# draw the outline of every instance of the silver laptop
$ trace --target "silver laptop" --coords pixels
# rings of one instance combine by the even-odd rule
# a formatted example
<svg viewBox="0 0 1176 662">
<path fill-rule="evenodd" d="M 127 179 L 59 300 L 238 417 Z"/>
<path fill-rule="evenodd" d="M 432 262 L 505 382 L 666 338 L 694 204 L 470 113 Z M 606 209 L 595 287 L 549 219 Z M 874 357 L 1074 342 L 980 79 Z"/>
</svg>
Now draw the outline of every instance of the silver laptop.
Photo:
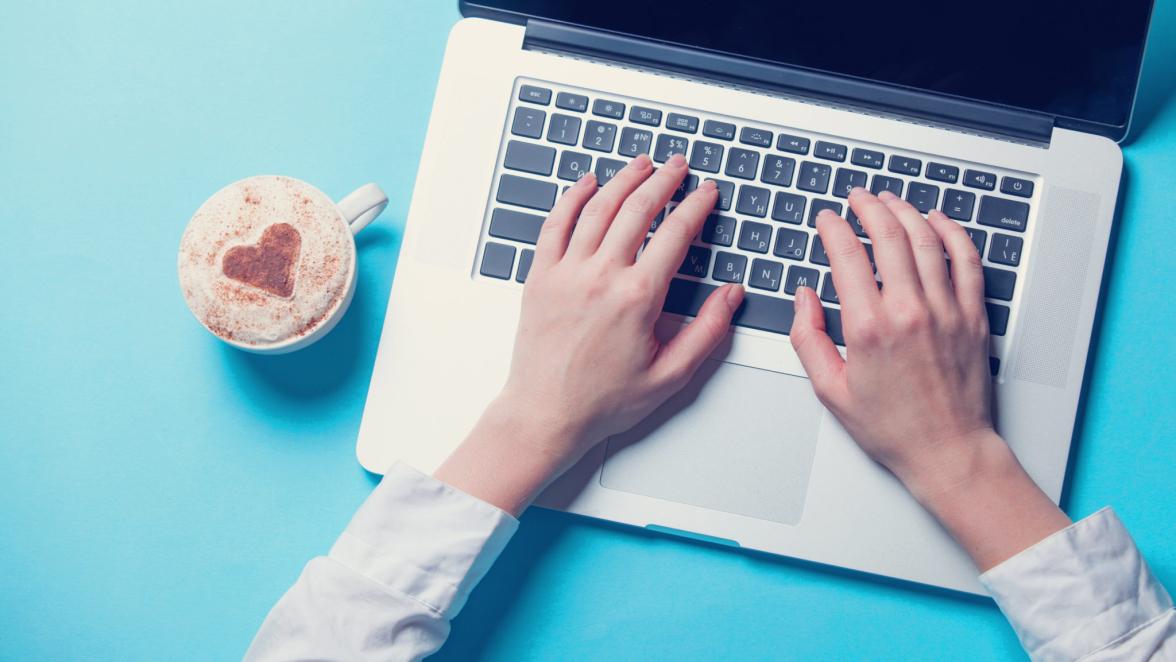
<svg viewBox="0 0 1176 662">
<path fill-rule="evenodd" d="M 706 178 L 717 180 L 721 198 L 669 290 L 659 331 L 671 334 L 695 313 L 708 292 L 725 282 L 742 282 L 749 293 L 728 338 L 691 385 L 636 428 L 602 443 L 540 498 L 540 506 L 966 592 L 982 592 L 970 561 L 892 476 L 867 458 L 814 396 L 789 339 L 793 294 L 800 284 L 818 288 L 833 337 L 841 344 L 839 305 L 812 221 L 822 207 L 847 215 L 846 194 L 854 185 L 895 192 L 922 210 L 939 208 L 966 228 L 983 256 L 998 428 L 1037 483 L 1056 501 L 1061 494 L 1120 181 L 1122 140 L 1128 128 L 1152 3 L 1144 0 L 1043 2 L 780 3 L 734 0 L 718 3 L 544 2 L 531 0 L 461 2 L 463 16 L 449 38 L 357 446 L 360 464 L 378 474 L 398 459 L 430 472 L 459 444 L 506 378 L 521 296 L 541 222 L 565 187 L 590 170 L 604 183 L 629 159 L 646 152 L 658 163 L 681 151 L 692 167 L 678 198 Z"/>
</svg>

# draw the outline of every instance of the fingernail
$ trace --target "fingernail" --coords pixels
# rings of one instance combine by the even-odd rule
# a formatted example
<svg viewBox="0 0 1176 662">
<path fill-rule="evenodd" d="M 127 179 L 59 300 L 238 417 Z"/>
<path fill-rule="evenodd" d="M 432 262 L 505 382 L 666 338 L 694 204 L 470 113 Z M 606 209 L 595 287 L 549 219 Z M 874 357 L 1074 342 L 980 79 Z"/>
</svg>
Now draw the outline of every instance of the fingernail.
<svg viewBox="0 0 1176 662">
<path fill-rule="evenodd" d="M 583 175 L 576 181 L 575 185 L 579 187 L 586 187 L 595 184 L 596 178 L 593 172 L 588 172 Z"/>
<path fill-rule="evenodd" d="M 703 181 L 697 188 L 698 191 L 708 192 L 717 188 L 717 186 L 713 180 L 708 180 Z"/>
<path fill-rule="evenodd" d="M 674 153 L 668 160 L 666 164 L 672 166 L 677 167 L 681 166 L 685 164 L 686 160 L 684 155 L 680 153 Z"/>
<path fill-rule="evenodd" d="M 727 304 L 730 310 L 734 311 L 742 303 L 744 292 L 743 287 L 736 285 L 729 286 L 725 296 Z"/>
<path fill-rule="evenodd" d="M 878 198 L 884 202 L 888 202 L 897 199 L 897 196 L 888 190 L 885 190 L 878 194 Z"/>
<path fill-rule="evenodd" d="M 819 211 L 816 218 L 827 217 L 834 217 L 837 215 L 831 209 L 825 208 Z"/>
<path fill-rule="evenodd" d="M 806 286 L 798 287 L 795 297 L 795 306 L 803 309 L 808 303 L 807 297 L 804 292 L 804 290 L 810 289 Z"/>
<path fill-rule="evenodd" d="M 648 155 L 645 154 L 641 154 L 630 163 L 630 166 L 636 169 L 643 169 L 651 165 L 651 161 Z"/>
<path fill-rule="evenodd" d="M 864 187 L 854 187 L 849 191 L 849 196 L 853 196 L 862 194 L 867 192 Z"/>
</svg>

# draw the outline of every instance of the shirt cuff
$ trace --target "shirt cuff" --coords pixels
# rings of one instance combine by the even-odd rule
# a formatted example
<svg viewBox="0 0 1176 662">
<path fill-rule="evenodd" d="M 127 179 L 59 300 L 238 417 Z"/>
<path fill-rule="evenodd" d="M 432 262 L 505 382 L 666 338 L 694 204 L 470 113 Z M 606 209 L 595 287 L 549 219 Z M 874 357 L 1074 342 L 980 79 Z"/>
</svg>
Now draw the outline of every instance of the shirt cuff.
<svg viewBox="0 0 1176 662">
<path fill-rule="evenodd" d="M 330 551 L 329 557 L 391 590 L 408 595 L 443 617 L 452 618 L 460 611 L 469 594 L 489 569 L 518 528 L 518 520 L 499 509 L 398 462 L 387 471 L 381 482 L 361 507 Z"/>
<path fill-rule="evenodd" d="M 1034 660 L 1078 659 L 1130 633 L 1172 608 L 1171 598 L 1153 576 L 1125 528 L 1110 507 L 1104 509 L 1056 533 L 982 574 L 980 580 L 1008 618 L 1027 652 Z"/>
</svg>

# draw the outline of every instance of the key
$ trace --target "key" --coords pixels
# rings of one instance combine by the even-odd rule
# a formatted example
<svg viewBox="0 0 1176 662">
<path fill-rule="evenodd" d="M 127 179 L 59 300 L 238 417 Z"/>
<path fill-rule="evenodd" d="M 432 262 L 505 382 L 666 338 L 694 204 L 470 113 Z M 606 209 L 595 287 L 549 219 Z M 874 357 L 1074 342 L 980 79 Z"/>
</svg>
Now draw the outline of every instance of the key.
<svg viewBox="0 0 1176 662">
<path fill-rule="evenodd" d="M 803 260 L 809 235 L 805 231 L 781 228 L 777 232 L 773 252 L 775 256 L 793 260 Z"/>
<path fill-rule="evenodd" d="M 699 180 L 698 176 L 690 174 L 686 176 L 679 184 L 671 198 L 675 202 L 681 201 L 685 198 L 687 194 L 693 191 L 697 188 Z"/>
<path fill-rule="evenodd" d="M 629 116 L 630 121 L 635 123 L 652 126 L 659 126 L 662 118 L 662 111 L 638 106 L 633 106 L 630 111 Z"/>
<path fill-rule="evenodd" d="M 583 147 L 597 151 L 608 152 L 612 151 L 616 136 L 617 125 L 591 120 L 589 120 L 586 124 L 583 140 Z"/>
<path fill-rule="evenodd" d="M 932 162 L 928 162 L 926 177 L 932 180 L 950 183 L 956 183 L 958 179 L 959 173 L 958 167 Z"/>
<path fill-rule="evenodd" d="M 815 289 L 818 280 L 819 274 L 817 270 L 792 264 L 788 269 L 784 287 L 785 293 L 789 295 L 795 295 L 797 289 L 802 286 L 810 287 Z"/>
<path fill-rule="evenodd" d="M 697 117 L 689 116 L 676 113 L 668 113 L 666 124 L 666 128 L 669 129 L 686 132 L 692 134 L 697 132 L 699 119 Z"/>
<path fill-rule="evenodd" d="M 532 244 L 536 244 L 545 217 L 502 208 L 496 208 L 492 213 L 489 234 L 494 237 Z"/>
<path fill-rule="evenodd" d="M 716 280 L 731 283 L 742 283 L 747 262 L 747 256 L 719 251 L 716 256 L 714 268 L 711 276 Z"/>
<path fill-rule="evenodd" d="M 706 277 L 710 267 L 710 262 L 712 253 L 710 249 L 703 247 L 691 245 L 689 246 L 683 262 L 678 271 L 679 274 L 687 275 L 702 278 Z"/>
<path fill-rule="evenodd" d="M 842 212 L 842 204 L 837 202 L 825 200 L 814 199 L 811 205 L 808 220 L 808 227 L 815 227 L 815 219 L 822 209 L 830 209 L 839 216 Z"/>
<path fill-rule="evenodd" d="M 947 189 L 944 196 L 942 210 L 948 217 L 957 220 L 966 222 L 971 220 L 975 202 L 975 194 L 970 192 L 956 189 Z"/>
<path fill-rule="evenodd" d="M 735 136 L 735 125 L 728 123 L 712 120 L 706 120 L 703 124 L 702 132 L 704 136 L 726 140 L 733 140 Z"/>
<path fill-rule="evenodd" d="M 864 188 L 866 185 L 867 176 L 865 172 L 843 168 L 838 168 L 833 187 L 832 194 L 838 197 L 847 198 L 851 190 L 856 187 L 860 187 Z"/>
<path fill-rule="evenodd" d="M 921 160 L 910 157 L 891 155 L 888 169 L 892 172 L 914 176 L 918 176 L 921 170 L 922 164 Z"/>
<path fill-rule="evenodd" d="M 556 152 L 554 148 L 513 140 L 508 143 L 503 164 L 505 168 L 546 176 L 551 174 Z"/>
<path fill-rule="evenodd" d="M 1020 232 L 1024 232 L 1026 228 L 1029 205 L 1022 202 L 1004 199 L 986 195 L 981 198 L 977 219 L 978 224 Z"/>
<path fill-rule="evenodd" d="M 650 230 L 651 233 L 656 231 L 661 225 L 668 211 L 664 208 L 659 211 L 651 221 Z"/>
<path fill-rule="evenodd" d="M 991 375 L 995 377 L 998 374 L 1000 365 L 1000 359 L 996 357 L 989 357 L 989 362 Z M 990 328 L 991 326 L 991 319 L 990 321 Z"/>
<path fill-rule="evenodd" d="M 565 180 L 576 181 L 591 169 L 592 156 L 585 154 L 572 152 L 566 150 L 562 152 L 557 170 L 557 177 Z"/>
<path fill-rule="evenodd" d="M 618 153 L 624 156 L 635 157 L 641 154 L 648 154 L 653 140 L 653 134 L 649 131 L 630 127 L 626 127 L 621 130 L 620 144 L 618 148 Z"/>
<path fill-rule="evenodd" d="M 625 105 L 619 102 L 602 99 L 596 99 L 593 104 L 593 114 L 600 116 L 616 119 L 620 119 L 624 117 Z"/>
<path fill-rule="evenodd" d="M 718 288 L 714 285 L 677 278 L 673 278 L 670 282 L 663 310 L 669 313 L 687 316 L 697 316 L 702 304 L 713 291 Z"/>
<path fill-rule="evenodd" d="M 810 262 L 824 266 L 830 266 L 830 263 L 822 241 L 819 235 L 814 237 L 813 242 L 813 246 L 810 257 Z"/>
<path fill-rule="evenodd" d="M 740 142 L 746 144 L 764 147 L 770 147 L 773 139 L 773 135 L 771 131 L 750 127 L 744 127 L 740 133 Z"/>
<path fill-rule="evenodd" d="M 797 154 L 804 155 L 808 153 L 811 141 L 807 138 L 785 134 L 780 134 L 777 143 L 777 149 L 787 152 Z"/>
<path fill-rule="evenodd" d="M 510 280 L 516 249 L 512 246 L 487 241 L 483 250 L 483 257 L 479 272 L 484 276 L 505 280 Z"/>
<path fill-rule="evenodd" d="M 516 109 L 512 123 L 511 134 L 531 138 L 541 138 L 546 115 L 543 111 L 534 108 L 524 107 L 520 107 Z"/>
<path fill-rule="evenodd" d="M 733 242 L 736 223 L 736 218 L 714 214 L 710 214 L 704 223 L 701 233 L 701 242 L 729 247 Z"/>
<path fill-rule="evenodd" d="M 1032 181 L 1006 176 L 1001 180 L 1001 193 L 1023 197 L 1031 197 L 1034 189 L 1034 185 Z"/>
<path fill-rule="evenodd" d="M 841 346 L 845 346 L 845 342 L 843 332 L 843 328 L 841 320 L 841 311 L 838 309 L 823 307 L 825 319 L 826 332 L 834 343 Z"/>
<path fill-rule="evenodd" d="M 870 189 L 873 194 L 877 195 L 884 191 L 888 191 L 896 196 L 901 197 L 903 190 L 903 181 L 900 179 L 877 174 L 873 176 Z"/>
<path fill-rule="evenodd" d="M 830 303 L 839 304 L 839 300 L 835 288 L 831 272 L 827 272 L 822 279 L 822 285 L 820 291 L 820 298 L 825 301 Z"/>
<path fill-rule="evenodd" d="M 613 179 L 619 171 L 627 165 L 624 161 L 601 157 L 597 159 L 595 170 L 598 186 L 603 186 Z"/>
<path fill-rule="evenodd" d="M 519 265 L 516 274 L 515 280 L 519 283 L 525 283 L 533 261 L 534 254 L 534 250 L 530 249 L 523 249 L 520 254 L 519 261 Z"/>
<path fill-rule="evenodd" d="M 803 222 L 803 217 L 806 201 L 804 197 L 796 194 L 781 192 L 776 193 L 771 216 L 773 220 L 787 223 L 800 224 Z"/>
<path fill-rule="evenodd" d="M 983 271 L 986 297 L 1000 299 L 1008 301 L 1012 298 L 1017 274 L 1015 272 L 984 266 Z"/>
<path fill-rule="evenodd" d="M 983 256 L 984 252 L 984 248 L 987 238 L 987 233 L 982 230 L 973 228 L 965 227 L 965 229 L 976 248 L 978 254 Z"/>
<path fill-rule="evenodd" d="M 859 148 L 854 148 L 851 154 L 851 162 L 855 165 L 877 169 L 881 168 L 884 160 L 884 156 L 881 152 Z"/>
<path fill-rule="evenodd" d="M 672 154 L 679 153 L 685 155 L 688 150 L 689 140 L 685 138 L 667 134 L 660 134 L 657 139 L 654 151 L 653 160 L 660 163 L 664 163 Z"/>
<path fill-rule="evenodd" d="M 911 182 L 908 190 L 907 199 L 919 212 L 925 214 L 936 207 L 938 200 L 939 190 L 937 186 L 932 185 L 919 182 Z"/>
<path fill-rule="evenodd" d="M 734 193 L 734 185 L 732 182 L 710 178 L 707 179 L 715 182 L 717 189 L 718 197 L 716 203 L 716 209 L 725 211 L 730 209 L 733 201 Z"/>
<path fill-rule="evenodd" d="M 766 224 L 750 221 L 744 221 L 739 232 L 738 248 L 742 250 L 761 253 L 767 253 L 770 246 L 772 234 L 772 227 Z"/>
<path fill-rule="evenodd" d="M 783 298 L 752 293 L 747 293 L 741 306 L 736 312 L 732 321 L 734 325 L 786 335 L 790 332 L 794 315 L 794 305 L 792 300 Z"/>
<path fill-rule="evenodd" d="M 846 219 L 857 236 L 862 237 L 866 237 L 868 236 L 860 220 L 852 208 L 849 208 L 847 212 Z"/>
<path fill-rule="evenodd" d="M 550 211 L 554 204 L 557 191 L 556 184 L 517 176 L 509 174 L 501 174 L 496 197 L 498 202 L 536 209 L 542 211 Z"/>
<path fill-rule="evenodd" d="M 1019 265 L 1023 241 L 1021 237 L 1005 235 L 998 233 L 994 233 L 993 238 L 988 256 L 989 261 L 996 263 L 1015 267 Z"/>
<path fill-rule="evenodd" d="M 1005 306 L 989 302 L 985 302 L 985 306 L 989 322 L 990 331 L 990 335 L 997 336 L 1003 336 L 1007 331 L 1007 326 L 1010 313 L 1010 309 Z"/>
<path fill-rule="evenodd" d="M 774 261 L 757 258 L 752 261 L 751 270 L 748 281 L 749 286 L 760 289 L 775 291 L 779 291 L 783 270 L 783 264 Z"/>
<path fill-rule="evenodd" d="M 587 110 L 589 97 L 571 93 L 561 92 L 556 95 L 555 104 L 557 108 L 578 112 L 583 112 Z"/>
<path fill-rule="evenodd" d="M 574 117 L 561 114 L 553 114 L 550 123 L 547 134 L 547 140 L 553 142 L 566 145 L 576 145 L 578 141 L 581 121 L 578 117 Z"/>
<path fill-rule="evenodd" d="M 987 172 L 968 169 L 964 173 L 963 182 L 965 186 L 987 190 L 991 191 L 995 189 L 996 178 L 995 174 Z"/>
<path fill-rule="evenodd" d="M 793 173 L 795 166 L 795 160 L 789 157 L 774 154 L 766 156 L 760 180 L 766 183 L 781 186 L 787 186 L 791 185 Z"/>
<path fill-rule="evenodd" d="M 721 164 L 724 148 L 723 146 L 715 143 L 701 141 L 697 141 L 694 145 L 689 162 L 689 168 L 713 173 L 718 173 Z"/>
<path fill-rule="evenodd" d="M 739 193 L 736 205 L 736 213 L 745 214 L 759 217 L 763 217 L 767 215 L 769 203 L 771 199 L 771 193 L 766 189 L 748 185 L 742 185 L 739 189 Z"/>
<path fill-rule="evenodd" d="M 730 149 L 725 172 L 727 176 L 735 177 L 745 179 L 754 179 L 758 171 L 759 159 L 759 153 L 754 151 L 734 147 Z"/>
<path fill-rule="evenodd" d="M 552 90 L 530 85 L 521 85 L 519 93 L 518 100 L 544 105 L 549 105 L 551 98 Z"/>
<path fill-rule="evenodd" d="M 802 190 L 823 194 L 827 192 L 828 188 L 831 171 L 831 166 L 806 161 L 801 163 L 796 186 Z"/>
<path fill-rule="evenodd" d="M 847 146 L 824 141 L 817 141 L 813 154 L 817 158 L 827 159 L 841 162 L 845 161 Z"/>
</svg>

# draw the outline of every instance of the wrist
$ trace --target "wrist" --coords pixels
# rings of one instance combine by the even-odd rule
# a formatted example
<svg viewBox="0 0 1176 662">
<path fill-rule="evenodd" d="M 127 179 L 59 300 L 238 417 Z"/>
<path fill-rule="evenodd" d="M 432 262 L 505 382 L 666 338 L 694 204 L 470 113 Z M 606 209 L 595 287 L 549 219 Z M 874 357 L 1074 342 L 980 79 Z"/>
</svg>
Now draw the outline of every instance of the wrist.
<svg viewBox="0 0 1176 662">
<path fill-rule="evenodd" d="M 544 488 L 578 458 L 570 458 L 562 449 L 573 446 L 568 436 L 575 432 L 568 426 L 545 420 L 522 402 L 504 393 L 494 400 L 487 408 L 463 443 L 447 458 L 434 474 L 435 478 L 501 509 L 517 517 Z"/>
<path fill-rule="evenodd" d="M 998 481 L 1019 467 L 1015 456 L 1001 437 L 992 428 L 985 428 L 940 442 L 933 449 L 891 469 L 917 500 L 933 512 L 938 504 L 954 498 L 979 483 Z"/>
</svg>

